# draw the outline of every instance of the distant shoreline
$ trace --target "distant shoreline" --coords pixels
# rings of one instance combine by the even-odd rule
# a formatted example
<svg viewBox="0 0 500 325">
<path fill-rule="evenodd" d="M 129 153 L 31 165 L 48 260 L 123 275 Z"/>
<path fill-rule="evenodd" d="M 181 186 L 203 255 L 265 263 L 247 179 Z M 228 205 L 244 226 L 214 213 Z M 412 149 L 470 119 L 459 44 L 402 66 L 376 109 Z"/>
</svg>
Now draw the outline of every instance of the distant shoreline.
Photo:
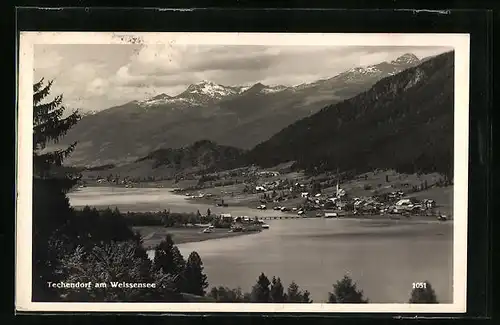
<svg viewBox="0 0 500 325">
<path fill-rule="evenodd" d="M 137 226 L 132 229 L 139 231 L 143 238 L 143 245 L 147 250 L 151 250 L 163 240 L 167 234 L 171 234 L 173 240 L 176 245 L 188 243 L 192 243 L 218 239 L 234 237 L 261 233 L 260 231 L 240 232 L 229 232 L 229 229 L 214 229 L 212 233 L 202 233 L 203 227 L 189 227 L 185 228 L 181 227 L 176 228 L 153 226 Z"/>
<path fill-rule="evenodd" d="M 397 214 L 386 214 L 382 215 L 378 214 L 361 214 L 359 215 L 349 214 L 335 218 L 328 218 L 332 219 L 371 220 L 391 220 L 395 221 L 400 220 L 404 221 L 427 222 L 431 221 L 442 222 L 452 222 L 453 218 L 449 219 L 446 221 L 438 221 L 436 216 L 414 215 L 408 217 Z M 212 205 L 215 207 L 216 198 L 207 199 L 207 198 L 187 198 L 184 193 L 175 192 L 173 187 L 159 187 L 151 183 L 143 183 L 142 186 L 135 187 L 126 189 L 162 189 L 167 190 L 174 195 L 185 198 L 186 205 L 193 205 L 193 212 L 196 212 L 196 204 Z M 229 203 L 228 211 L 233 207 L 243 207 L 256 210 L 261 212 L 267 210 L 258 210 L 248 201 L 243 200 L 239 201 L 231 202 L 228 199 Z M 320 219 L 325 217 L 317 217 L 316 215 L 317 211 L 307 211 L 303 217 L 305 219 Z M 290 211 L 281 212 L 283 218 L 292 217 L 298 218 L 296 212 Z M 100 185 L 94 186 L 89 186 L 86 188 L 99 188 L 106 187 L 121 188 L 125 189 L 125 187 L 112 184 L 107 184 L 107 186 Z M 110 204 L 108 205 L 92 205 L 98 208 L 113 207 L 116 205 Z M 140 211 L 143 212 L 157 212 L 157 210 L 149 210 L 147 211 Z M 82 209 L 84 206 L 73 206 L 77 209 Z M 271 207 L 268 211 L 276 212 Z M 172 212 L 178 212 L 174 209 L 171 209 Z M 270 216 L 272 221 L 275 216 Z M 230 237 L 228 236 L 224 236 L 219 238 Z M 278 220 L 280 217 L 276 217 Z M 230 236 L 236 236 L 234 234 Z"/>
<path fill-rule="evenodd" d="M 363 214 L 357 215 L 350 213 L 343 216 L 339 216 L 338 218 L 327 218 L 330 219 L 334 219 L 369 220 L 393 220 L 416 221 L 438 221 L 435 216 L 431 216 L 413 215 L 409 217 L 406 217 L 399 214 Z M 185 201 L 195 205 L 196 203 L 207 204 L 214 202 L 203 198 L 190 198 Z M 315 217 L 317 211 L 309 211 L 305 213 L 303 219 L 319 219 L 325 217 Z M 230 206 L 240 207 L 255 208 L 249 205 L 242 202 L 234 202 Z M 295 212 L 291 211 L 282 212 L 284 217 L 296 216 Z M 185 196 L 181 193 L 178 193 L 171 191 L 174 195 Z M 444 222 L 449 222 L 453 220 L 450 219 Z M 274 211 L 272 208 L 268 210 Z"/>
</svg>

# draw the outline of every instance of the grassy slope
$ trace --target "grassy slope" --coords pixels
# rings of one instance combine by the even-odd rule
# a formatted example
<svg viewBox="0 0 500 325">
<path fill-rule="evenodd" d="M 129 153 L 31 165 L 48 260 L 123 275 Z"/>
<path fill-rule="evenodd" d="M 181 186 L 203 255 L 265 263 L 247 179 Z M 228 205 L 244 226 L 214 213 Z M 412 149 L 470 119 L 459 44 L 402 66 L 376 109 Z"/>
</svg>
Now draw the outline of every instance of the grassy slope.
<svg viewBox="0 0 500 325">
<path fill-rule="evenodd" d="M 341 183 L 340 187 L 346 190 L 350 197 L 365 197 L 398 191 L 406 192 L 415 186 L 419 186 L 427 182 L 429 189 L 409 194 L 408 197 L 414 197 L 418 199 L 435 199 L 439 210 L 446 214 L 451 214 L 453 203 L 453 186 L 443 187 L 431 187 L 443 177 L 437 173 L 427 174 L 400 174 L 393 170 L 386 171 L 377 171 L 361 174 L 350 180 Z M 207 188 L 189 193 L 195 195 L 199 193 L 212 194 L 213 197 L 201 199 L 194 199 L 194 202 L 211 203 L 219 202 L 222 199 L 231 206 L 246 206 L 254 208 L 260 205 L 260 198 L 261 194 L 254 194 L 242 193 L 245 185 L 241 183 L 227 186 L 220 186 Z M 325 174 L 313 177 L 308 177 L 301 173 L 294 172 L 260 180 L 259 184 L 267 181 L 271 182 L 280 179 L 288 178 L 303 184 L 308 184 L 313 180 L 327 177 Z M 284 202 L 268 204 L 269 209 L 275 206 L 285 206 L 289 208 L 295 207 L 304 201 L 301 197 L 294 199 L 290 199 Z M 336 190 L 336 186 L 330 186 L 322 190 L 322 195 L 335 195 Z M 389 179 L 386 183 L 386 175 Z M 328 177 L 335 177 L 331 175 Z"/>
</svg>

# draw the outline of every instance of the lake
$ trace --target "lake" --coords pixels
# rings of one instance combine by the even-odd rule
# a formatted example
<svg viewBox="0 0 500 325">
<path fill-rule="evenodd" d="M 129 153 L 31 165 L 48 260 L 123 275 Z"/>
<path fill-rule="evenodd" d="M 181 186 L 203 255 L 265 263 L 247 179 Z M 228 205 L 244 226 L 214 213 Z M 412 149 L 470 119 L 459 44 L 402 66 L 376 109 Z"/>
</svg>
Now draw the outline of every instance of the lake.
<svg viewBox="0 0 500 325">
<path fill-rule="evenodd" d="M 191 201 L 185 196 L 172 193 L 170 188 L 130 188 L 108 187 L 85 187 L 77 190 L 68 194 L 72 206 L 77 207 L 83 207 L 87 205 L 99 208 L 112 207 L 110 208 L 118 207 L 120 211 L 132 211 L 136 212 L 161 211 L 165 209 L 169 209 L 173 212 L 195 212 L 199 209 L 201 213 L 205 213 L 208 208 L 214 213 L 230 213 L 234 215 L 251 216 L 276 216 L 283 215 L 281 211 L 269 210 L 263 211 L 242 206 L 218 207 L 214 205 L 195 202 Z"/>
<path fill-rule="evenodd" d="M 309 290 L 315 303 L 325 301 L 335 282 L 347 274 L 357 282 L 358 286 L 373 303 L 404 303 L 408 301 L 413 282 L 429 281 L 435 289 L 439 302 L 452 303 L 453 241 L 453 222 L 403 220 L 314 219 L 269 220 L 270 229 L 252 235 L 218 239 L 177 245 L 186 259 L 191 251 L 197 251 L 202 258 L 210 286 L 221 285 L 233 288 L 241 287 L 243 291 L 249 291 L 262 271 L 269 277 L 279 276 L 286 287 L 293 280 L 303 289 Z M 97 188 L 85 188 L 69 194 L 70 202 L 75 206 L 93 205 L 98 206 L 116 206 L 121 210 L 145 211 L 169 209 L 173 212 L 203 211 L 209 208 L 216 213 L 221 212 L 248 216 L 280 215 L 279 211 L 263 211 L 242 207 L 219 208 L 209 205 L 191 203 L 183 197 L 170 193 L 168 189 L 130 189 L 101 187 Z"/>
</svg>

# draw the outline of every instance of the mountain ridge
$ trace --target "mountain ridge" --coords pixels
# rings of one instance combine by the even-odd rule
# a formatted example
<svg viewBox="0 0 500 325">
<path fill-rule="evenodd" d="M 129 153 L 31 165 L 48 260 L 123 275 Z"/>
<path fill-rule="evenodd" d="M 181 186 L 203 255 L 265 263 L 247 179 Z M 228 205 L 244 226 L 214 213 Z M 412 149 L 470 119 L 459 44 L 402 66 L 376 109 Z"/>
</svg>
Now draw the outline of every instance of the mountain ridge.
<svg viewBox="0 0 500 325">
<path fill-rule="evenodd" d="M 308 170 L 327 170 L 355 168 L 360 172 L 364 169 L 395 168 L 405 172 L 436 171 L 452 175 L 453 157 L 453 78 L 454 52 L 447 52 L 425 61 L 396 75 L 387 77 L 379 81 L 368 90 L 336 104 L 327 106 L 315 114 L 291 124 L 269 139 L 259 144 L 247 154 L 248 161 L 266 167 L 273 166 L 286 161 L 297 161 L 297 165 Z"/>
<path fill-rule="evenodd" d="M 241 162 L 241 158 L 244 152 L 242 149 L 217 144 L 209 140 L 203 139 L 186 146 L 179 148 L 161 148 L 151 152 L 145 156 L 137 159 L 130 163 L 120 166 L 112 166 L 106 171 L 118 175 L 133 177 L 156 176 L 167 177 L 173 177 L 180 173 L 184 174 L 195 173 L 208 173 L 237 167 Z"/>
<path fill-rule="evenodd" d="M 354 96 L 368 89 L 377 81 L 395 71 L 402 71 L 415 63 L 392 65 L 386 62 L 387 68 L 374 70 L 367 73 L 358 73 L 371 67 L 359 69 L 354 73 L 340 73 L 334 77 L 292 87 L 277 85 L 268 86 L 259 82 L 251 86 L 222 86 L 210 81 L 201 81 L 188 87 L 177 95 L 159 94 L 142 101 L 134 101 L 107 109 L 90 116 L 86 116 L 69 132 L 62 142 L 79 141 L 76 150 L 67 160 L 68 164 L 92 166 L 110 164 L 124 164 L 146 155 L 153 150 L 166 147 L 177 148 L 185 146 L 201 139 L 208 139 L 219 144 L 249 150 L 262 141 L 266 140 L 291 123 L 315 113 L 328 104 L 333 104 Z"/>
<path fill-rule="evenodd" d="M 454 53 L 450 52 L 426 61 L 397 75 L 387 77 L 379 81 L 368 90 L 336 104 L 326 106 L 318 112 L 293 123 L 277 133 L 267 141 L 262 142 L 249 151 L 217 144 L 210 140 L 200 140 L 181 148 L 164 148 L 156 150 L 128 165 L 113 169 L 113 173 L 121 174 L 131 172 L 135 176 L 149 176 L 172 177 L 178 174 L 212 172 L 253 165 L 257 165 L 266 168 L 295 161 L 293 168 L 313 173 L 336 170 L 358 174 L 377 169 L 393 169 L 402 173 L 437 172 L 451 178 L 453 174 L 453 104 Z"/>
<path fill-rule="evenodd" d="M 385 61 L 377 64 L 356 67 L 340 73 L 337 75 L 327 79 L 314 81 L 310 83 L 291 85 L 288 86 L 279 84 L 275 85 L 266 85 L 261 82 L 257 82 L 250 86 L 240 86 L 242 85 L 230 86 L 224 85 L 208 80 L 200 80 L 199 82 L 188 85 L 186 89 L 180 93 L 174 96 L 162 93 L 146 99 L 137 101 L 138 103 L 149 106 L 158 105 L 174 101 L 181 101 L 187 97 L 197 93 L 201 100 L 192 100 L 192 104 L 199 104 L 211 100 L 219 100 L 229 96 L 237 95 L 250 90 L 257 92 L 261 91 L 265 93 L 272 93 L 287 90 L 293 90 L 302 89 L 310 85 L 314 85 L 321 81 L 325 81 L 343 76 L 350 73 L 365 74 L 381 72 L 377 67 L 384 66 L 391 66 L 389 74 L 394 74 L 397 70 L 396 66 L 404 66 L 418 63 L 420 60 L 417 56 L 411 53 L 406 53 L 389 62 Z M 164 102 L 158 101 L 164 98 Z"/>
</svg>

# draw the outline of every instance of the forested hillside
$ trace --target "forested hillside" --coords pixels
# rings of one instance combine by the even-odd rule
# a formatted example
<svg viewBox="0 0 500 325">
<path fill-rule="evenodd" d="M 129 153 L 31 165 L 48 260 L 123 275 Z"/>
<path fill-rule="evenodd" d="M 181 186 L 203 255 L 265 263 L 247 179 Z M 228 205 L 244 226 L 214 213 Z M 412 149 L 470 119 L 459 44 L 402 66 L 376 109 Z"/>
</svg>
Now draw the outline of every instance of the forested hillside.
<svg viewBox="0 0 500 325">
<path fill-rule="evenodd" d="M 352 170 L 360 173 L 378 168 L 385 169 L 396 169 L 401 172 L 439 172 L 452 176 L 453 169 L 454 109 L 454 52 L 449 52 L 433 58 L 393 76 L 385 78 L 375 84 L 371 89 L 343 102 L 326 107 L 316 114 L 298 121 L 282 130 L 270 139 L 258 145 L 246 155 L 247 161 L 267 167 L 288 161 L 297 161 L 296 166 L 311 171 L 333 170 L 338 168 L 342 170 Z"/>
</svg>

